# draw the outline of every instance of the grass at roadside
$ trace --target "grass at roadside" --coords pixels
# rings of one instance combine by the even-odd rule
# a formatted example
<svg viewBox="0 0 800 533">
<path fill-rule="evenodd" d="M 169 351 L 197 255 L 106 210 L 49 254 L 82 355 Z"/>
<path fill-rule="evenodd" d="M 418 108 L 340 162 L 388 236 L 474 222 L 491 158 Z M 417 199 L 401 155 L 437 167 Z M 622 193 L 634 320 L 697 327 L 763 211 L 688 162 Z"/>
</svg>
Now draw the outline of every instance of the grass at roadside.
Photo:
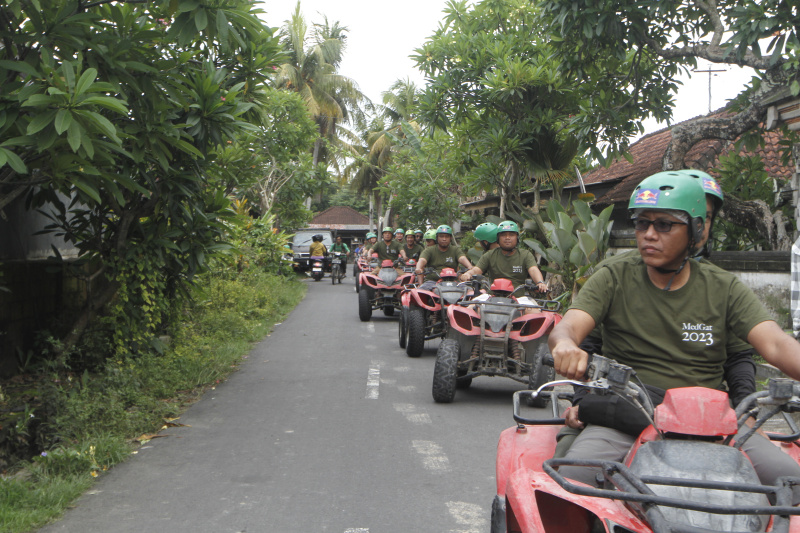
<svg viewBox="0 0 800 533">
<path fill-rule="evenodd" d="M 261 339 L 296 306 L 305 293 L 305 284 L 257 272 L 250 272 L 233 279 L 208 276 L 200 284 L 193 304 L 185 308 L 163 354 L 147 353 L 136 357 L 107 361 L 102 372 L 77 374 L 59 372 L 46 368 L 25 382 L 26 392 L 36 389 L 37 405 L 28 409 L 14 428 L 7 428 L 7 439 L 23 439 L 33 432 L 33 424 L 39 424 L 39 433 L 47 436 L 34 457 L 9 470 L 0 481 L 0 531 L 7 533 L 24 533 L 55 519 L 107 469 L 123 460 L 135 449 L 136 439 L 158 431 L 171 422 L 209 386 L 225 378 L 251 349 L 253 343 Z M 5 400 L 13 402 L 8 389 L 4 389 Z"/>
</svg>

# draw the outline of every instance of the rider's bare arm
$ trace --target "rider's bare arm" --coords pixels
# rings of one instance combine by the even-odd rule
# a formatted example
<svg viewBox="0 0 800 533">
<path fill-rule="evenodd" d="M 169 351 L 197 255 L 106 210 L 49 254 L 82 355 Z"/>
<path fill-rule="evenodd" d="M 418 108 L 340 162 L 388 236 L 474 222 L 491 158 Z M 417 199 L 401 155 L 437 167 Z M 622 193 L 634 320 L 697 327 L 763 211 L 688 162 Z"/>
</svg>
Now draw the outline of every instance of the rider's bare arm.
<svg viewBox="0 0 800 533">
<path fill-rule="evenodd" d="M 407 257 L 405 251 L 401 249 L 399 253 L 404 262 L 407 261 Z"/>
<path fill-rule="evenodd" d="M 579 348 L 579 344 L 595 328 L 595 321 L 587 312 L 576 309 L 570 309 L 552 331 L 549 337 L 548 344 L 554 360 L 554 367 L 557 372 L 569 379 L 583 379 L 587 368 L 588 354 Z"/>
<path fill-rule="evenodd" d="M 476 266 L 475 266 L 463 273 L 460 277 L 461 281 L 469 281 L 473 276 L 478 275 L 482 275 L 483 271 Z"/>
<path fill-rule="evenodd" d="M 547 287 L 544 281 L 544 277 L 542 273 L 538 267 L 534 265 L 529 268 L 528 271 L 529 276 L 537 285 L 537 289 L 543 292 L 547 291 Z"/>
<path fill-rule="evenodd" d="M 784 332 L 775 321 L 764 321 L 752 328 L 746 339 L 761 356 L 767 361 L 795 380 L 800 380 L 800 344 L 795 339 Z"/>
<path fill-rule="evenodd" d="M 458 258 L 458 262 L 464 266 L 465 268 L 470 269 L 472 268 L 472 265 L 468 258 L 464 255 Z"/>
</svg>

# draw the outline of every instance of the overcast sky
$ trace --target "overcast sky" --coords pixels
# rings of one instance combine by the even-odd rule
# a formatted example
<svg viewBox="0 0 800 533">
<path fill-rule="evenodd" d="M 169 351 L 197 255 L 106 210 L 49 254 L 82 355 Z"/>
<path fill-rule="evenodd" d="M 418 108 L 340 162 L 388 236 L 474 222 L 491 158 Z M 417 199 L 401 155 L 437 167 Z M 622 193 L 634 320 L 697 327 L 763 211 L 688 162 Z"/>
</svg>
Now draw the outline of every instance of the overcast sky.
<svg viewBox="0 0 800 533">
<path fill-rule="evenodd" d="M 339 72 L 356 81 L 364 93 L 376 103 L 381 103 L 380 95 L 398 79 L 409 78 L 422 88 L 425 79 L 415 68 L 409 56 L 433 34 L 442 18 L 446 0 L 407 0 L 389 3 L 372 0 L 301 0 L 301 10 L 309 23 L 322 21 L 322 14 L 327 16 L 330 22 L 337 21 L 349 28 L 347 49 Z M 709 73 L 695 73 L 691 79 L 683 79 L 684 86 L 678 94 L 674 116 L 676 122 L 706 114 L 709 109 Z M 738 94 L 752 74 L 732 65 L 721 66 L 711 65 L 712 69 L 726 68 L 726 72 L 711 74 L 711 110 L 718 109 Z M 266 13 L 263 17 L 269 26 L 282 26 L 294 11 L 296 2 L 292 0 L 265 0 L 259 3 Z M 649 120 L 645 125 L 647 134 L 666 126 Z M 708 64 L 703 64 L 697 70 L 709 70 Z"/>
</svg>

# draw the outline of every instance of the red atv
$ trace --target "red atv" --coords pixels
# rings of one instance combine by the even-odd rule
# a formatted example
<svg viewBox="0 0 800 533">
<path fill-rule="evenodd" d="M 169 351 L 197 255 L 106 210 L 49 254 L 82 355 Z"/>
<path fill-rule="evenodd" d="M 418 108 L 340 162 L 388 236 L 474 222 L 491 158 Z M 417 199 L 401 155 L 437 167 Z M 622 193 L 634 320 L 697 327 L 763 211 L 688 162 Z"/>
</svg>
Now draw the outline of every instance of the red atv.
<svg viewBox="0 0 800 533">
<path fill-rule="evenodd" d="M 494 293 L 447 307 L 447 336 L 440 344 L 435 361 L 432 391 L 434 400 L 439 403 L 452 403 L 457 388 L 467 388 L 471 383 L 473 378 L 479 376 L 503 376 L 522 383 L 533 389 L 552 379 L 552 367 L 549 373 L 536 365 L 548 353 L 547 338 L 552 329 L 561 319 L 559 302 L 532 298 L 532 304 L 520 303 L 513 295 L 522 290 L 531 295 L 536 288 L 531 281 L 514 289 L 508 279 L 498 278 L 489 287 L 482 276 L 474 276 L 475 291 L 482 287 Z M 544 399 L 538 399 L 540 406 L 544 405 Z M 529 313 L 530 308 L 536 311 Z"/>
<path fill-rule="evenodd" d="M 355 262 L 354 260 L 353 275 L 355 283 L 356 292 L 359 292 L 360 288 L 360 273 L 373 271 L 378 265 L 377 254 L 374 254 L 374 256 L 370 258 L 362 257 L 358 257 Z"/>
<path fill-rule="evenodd" d="M 377 275 L 373 275 L 371 271 L 359 273 L 359 281 L 360 287 L 358 295 L 359 309 L 359 317 L 361 321 L 370 321 L 373 310 L 382 309 L 385 316 L 393 316 L 396 309 L 401 311 L 400 294 L 407 284 L 413 283 L 414 277 L 415 262 L 411 260 L 404 266 L 402 276 L 395 269 L 395 264 L 403 264 L 398 261 L 384 260 Z"/>
<path fill-rule="evenodd" d="M 750 460 L 738 447 L 772 416 L 782 411 L 793 435 L 768 434 L 775 444 L 796 461 L 800 461 L 800 432 L 787 413 L 800 411 L 800 383 L 783 378 L 771 378 L 767 390 L 751 394 L 733 411 L 725 392 L 697 387 L 669 389 L 662 404 L 654 409 L 645 389 L 630 381 L 633 369 L 595 354 L 589 363 L 588 382 L 564 380 L 546 384 L 537 391 L 518 391 L 514 396 L 514 419 L 518 425 L 503 431 L 499 439 L 496 466 L 497 493 L 492 506 L 492 533 L 519 532 L 627 533 L 800 532 L 799 508 L 792 506 L 792 486 L 800 484 L 800 478 L 784 477 L 774 486 L 762 485 Z M 523 418 L 520 414 L 520 399 L 545 394 L 541 390 L 563 384 L 578 384 L 592 388 L 594 393 L 619 395 L 649 417 L 651 424 L 639 436 L 623 462 L 553 458 L 557 434 L 565 421 L 557 415 L 557 399 L 569 399 L 571 393 L 548 391 L 552 401 L 552 417 L 544 419 Z M 557 470 L 561 465 L 601 467 L 605 485 L 601 489 L 562 477 Z M 730 441 L 750 415 L 757 417 L 753 430 L 733 446 Z"/>
<path fill-rule="evenodd" d="M 439 274 L 439 280 L 431 290 L 424 290 L 417 286 L 411 286 L 401 294 L 402 309 L 399 325 L 399 343 L 401 348 L 405 348 L 408 356 L 413 357 L 419 357 L 422 353 L 425 341 L 446 336 L 447 329 L 447 308 L 451 305 L 470 298 L 474 293 L 473 289 L 467 284 L 457 282 L 458 275 L 454 269 L 448 267 L 443 269 Z"/>
</svg>

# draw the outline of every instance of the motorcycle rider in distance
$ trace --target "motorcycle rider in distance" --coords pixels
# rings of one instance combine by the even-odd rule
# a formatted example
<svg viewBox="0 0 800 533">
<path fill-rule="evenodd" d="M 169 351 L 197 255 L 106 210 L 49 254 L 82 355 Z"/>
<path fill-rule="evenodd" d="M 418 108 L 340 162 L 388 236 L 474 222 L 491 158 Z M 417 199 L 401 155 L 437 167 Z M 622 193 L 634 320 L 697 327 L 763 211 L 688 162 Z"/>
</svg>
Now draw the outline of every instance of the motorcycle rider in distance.
<svg viewBox="0 0 800 533">
<path fill-rule="evenodd" d="M 361 254 L 365 257 L 370 257 L 372 248 L 374 247 L 377 241 L 377 234 L 370 232 L 366 234 L 365 241 Z"/>
<path fill-rule="evenodd" d="M 424 290 L 430 290 L 436 283 L 439 277 L 438 272 L 445 267 L 456 268 L 456 263 L 460 263 L 468 269 L 472 267 L 471 263 L 462 250 L 457 245 L 453 244 L 453 231 L 451 227 L 447 225 L 440 225 L 436 230 L 436 245 L 428 247 L 424 249 L 417 264 L 416 272 L 417 276 L 417 282 L 422 284 L 422 278 L 426 266 L 432 267 L 437 272 L 428 274 L 425 283 L 420 287 Z"/>
<path fill-rule="evenodd" d="M 378 253 L 379 266 L 372 271 L 373 275 L 378 275 L 380 268 L 380 264 L 385 260 L 390 260 L 395 263 L 399 258 L 406 262 L 407 258 L 403 250 L 403 246 L 397 241 L 393 239 L 392 227 L 384 227 L 382 234 L 383 240 L 377 243 L 372 249 L 372 253 Z M 401 268 L 395 267 L 399 275 L 403 274 Z"/>
<path fill-rule="evenodd" d="M 436 245 L 436 229 L 431 229 L 426 231 L 423 237 L 424 243 L 425 248 Z"/>
<path fill-rule="evenodd" d="M 419 260 L 420 255 L 424 249 L 423 245 L 418 244 L 416 240 L 415 233 L 412 229 L 405 232 L 405 242 L 403 248 L 407 259 L 414 259 L 415 261 Z"/>
<path fill-rule="evenodd" d="M 343 261 L 342 265 L 346 265 L 350 250 L 347 244 L 343 242 L 342 238 L 341 236 L 337 236 L 334 243 L 329 250 L 329 252 L 337 252 L 345 254 L 342 257 Z M 345 274 L 344 273 L 343 278 Z"/>
<path fill-rule="evenodd" d="M 800 344 L 781 329 L 748 287 L 733 275 L 715 266 L 693 260 L 703 236 L 707 207 L 705 191 L 697 179 L 678 172 L 660 172 L 645 179 L 635 189 L 629 202 L 639 255 L 630 254 L 599 269 L 588 279 L 562 320 L 551 332 L 549 342 L 556 372 L 570 379 L 583 380 L 589 355 L 578 346 L 597 325 L 602 324 L 604 351 L 619 362 L 631 366 L 646 385 L 663 389 L 691 386 L 720 388 L 728 340 L 732 334 L 746 340 L 766 360 L 794 379 L 800 379 Z M 577 416 L 586 426 L 567 452 L 567 458 L 621 461 L 636 438 L 615 425 L 614 420 L 589 420 L 581 405 Z M 756 434 L 745 441 L 742 447 L 763 483 L 773 485 L 779 476 L 800 476 L 800 465 L 766 439 Z M 566 465 L 560 468 L 561 475 L 592 485 L 596 482 L 596 470 Z M 794 504 L 800 503 L 800 488 L 794 487 Z"/>
<path fill-rule="evenodd" d="M 484 253 L 485 253 L 500 246 L 497 240 L 497 225 L 489 222 L 485 222 L 477 226 L 473 233 L 475 239 L 479 242 L 483 249 Z"/>
<path fill-rule="evenodd" d="M 328 251 L 325 245 L 322 243 L 323 237 L 320 233 L 312 236 L 312 243 L 309 248 L 309 255 L 312 257 L 323 257 L 327 255 Z"/>
<path fill-rule="evenodd" d="M 395 240 L 400 243 L 404 245 L 404 237 L 405 233 L 403 229 L 398 227 L 396 231 L 395 229 Z"/>
<path fill-rule="evenodd" d="M 422 230 L 418 229 L 414 231 L 416 243 L 424 247 L 423 238 L 424 233 Z"/>
</svg>

